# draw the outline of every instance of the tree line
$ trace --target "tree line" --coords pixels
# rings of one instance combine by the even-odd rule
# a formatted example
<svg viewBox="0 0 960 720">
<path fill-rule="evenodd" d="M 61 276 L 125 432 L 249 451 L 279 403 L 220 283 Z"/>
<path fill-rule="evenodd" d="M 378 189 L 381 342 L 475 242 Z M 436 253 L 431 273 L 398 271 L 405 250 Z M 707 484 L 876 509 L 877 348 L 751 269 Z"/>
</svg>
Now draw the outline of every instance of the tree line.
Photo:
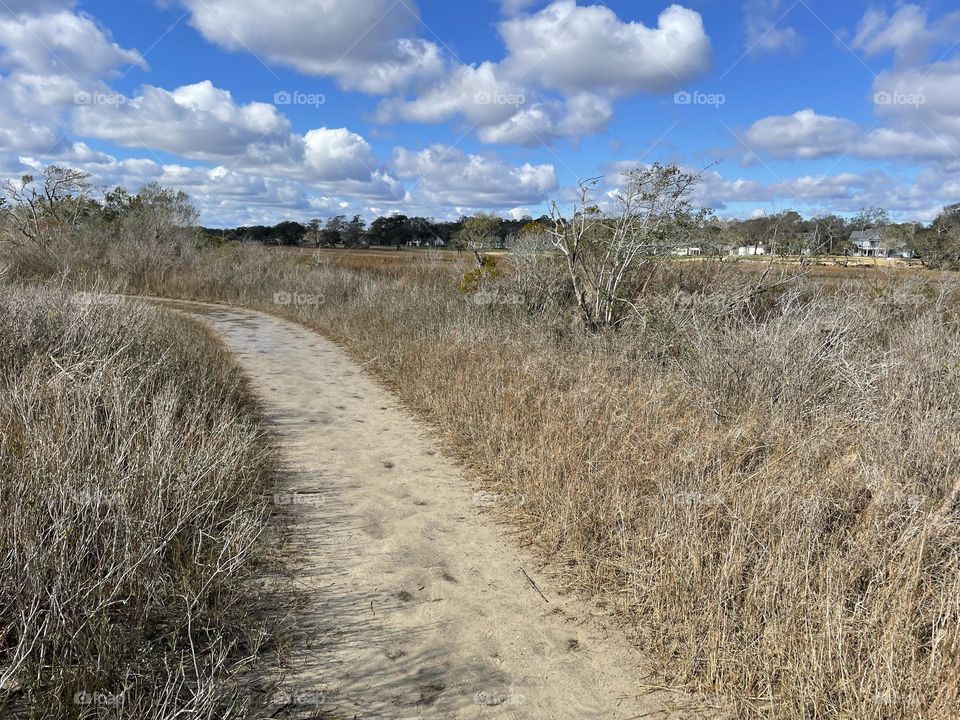
<svg viewBox="0 0 960 720">
<path fill-rule="evenodd" d="M 464 216 L 455 221 L 441 221 L 427 217 L 393 214 L 378 217 L 368 224 L 362 216 L 337 215 L 327 219 L 317 218 L 305 223 L 287 220 L 272 226 L 248 226 L 220 229 L 202 228 L 203 234 L 212 240 L 223 241 L 249 241 L 272 245 L 293 246 L 308 244 L 317 247 L 393 247 L 414 246 L 469 248 L 478 218 L 483 226 L 484 242 L 496 246 L 506 247 L 510 238 L 518 234 L 527 226 L 539 222 L 545 227 L 549 216 L 542 216 L 538 221 L 529 216 L 516 220 L 485 214 L 470 217 Z"/>
</svg>

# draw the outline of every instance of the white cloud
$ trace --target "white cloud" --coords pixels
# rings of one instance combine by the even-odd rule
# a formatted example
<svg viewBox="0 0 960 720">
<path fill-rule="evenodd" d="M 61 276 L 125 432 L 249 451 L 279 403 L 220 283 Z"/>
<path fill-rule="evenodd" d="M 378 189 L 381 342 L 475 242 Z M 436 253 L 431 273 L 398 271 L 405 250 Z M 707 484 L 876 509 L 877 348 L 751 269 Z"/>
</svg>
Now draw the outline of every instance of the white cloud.
<svg viewBox="0 0 960 720">
<path fill-rule="evenodd" d="M 955 72 L 946 67 L 935 70 L 930 81 L 932 94 L 922 103 L 908 104 L 904 101 L 927 89 L 924 83 L 928 76 L 921 70 L 879 76 L 876 85 L 891 101 L 876 105 L 881 118 L 891 123 L 889 127 L 863 127 L 851 120 L 818 114 L 809 108 L 788 116 L 771 116 L 757 121 L 743 133 L 742 143 L 749 152 L 766 153 L 774 157 L 808 159 L 832 156 L 846 156 L 867 160 L 899 160 L 948 162 L 960 160 L 960 75 L 960 60 Z"/>
<path fill-rule="evenodd" d="M 327 180 L 344 180 L 348 179 L 361 180 L 369 178 L 379 164 L 370 145 L 363 137 L 344 128 L 333 129 L 319 128 L 308 132 L 304 137 L 305 151 L 305 164 L 320 178 Z"/>
<path fill-rule="evenodd" d="M 877 55 L 893 51 L 899 63 L 915 63 L 925 58 L 933 47 L 954 41 L 960 33 L 960 11 L 946 16 L 936 23 L 929 25 L 927 11 L 918 5 L 906 4 L 901 6 L 891 15 L 878 8 L 869 9 L 859 23 L 852 47 L 863 50 L 867 55 Z"/>
<path fill-rule="evenodd" d="M 258 146 L 261 154 L 290 146 L 290 123 L 274 106 L 262 103 L 237 105 L 228 91 L 214 87 L 209 80 L 169 90 L 146 85 L 137 97 L 130 99 L 114 95 L 111 102 L 95 102 L 77 107 L 75 114 L 75 129 L 79 134 L 109 140 L 124 146 L 157 149 L 197 159 L 239 156 Z"/>
<path fill-rule="evenodd" d="M 660 14 L 657 27 L 651 28 L 637 22 L 623 23 L 612 10 L 602 5 L 578 6 L 574 0 L 557 0 L 538 13 L 505 21 L 499 27 L 508 51 L 508 57 L 503 63 L 507 77 L 534 79 L 543 87 L 570 95 L 588 92 L 618 97 L 642 92 L 663 93 L 674 89 L 710 69 L 711 47 L 700 14 L 678 5 L 671 5 Z"/>
<path fill-rule="evenodd" d="M 419 86 L 415 98 L 391 97 L 380 104 L 376 118 L 381 122 L 407 121 L 438 122 L 461 116 L 471 127 L 477 127 L 481 142 L 533 146 L 560 138 L 576 138 L 602 131 L 613 117 L 613 100 L 639 93 L 659 93 L 674 89 L 709 69 L 711 52 L 700 14 L 675 4 L 662 11 L 655 29 L 636 22 L 623 22 L 605 5 L 578 6 L 575 0 L 556 0 L 538 12 L 508 19 L 498 26 L 508 51 L 503 61 L 451 66 L 443 77 Z"/>
<path fill-rule="evenodd" d="M 402 87 L 414 79 L 439 73 L 442 68 L 441 53 L 436 44 L 413 37 L 418 24 L 418 7 L 410 0 L 304 0 L 294 3 L 280 3 L 275 0 L 180 0 L 189 8 L 191 24 L 208 40 L 231 51 L 254 53 L 266 62 L 292 67 L 306 74 L 333 77 L 346 89 L 355 89 L 374 94 L 384 94 Z"/>
<path fill-rule="evenodd" d="M 21 15 L 38 15 L 58 10 L 69 9 L 76 5 L 75 0 L 4 0 L 2 7 L 6 14 Z"/>
<path fill-rule="evenodd" d="M 64 11 L 42 14 L 0 15 L 0 67 L 7 71 L 0 78 L 0 150 L 11 150 L 22 153 L 43 153 L 55 158 L 69 158 L 75 151 L 74 143 L 66 138 L 61 131 L 64 113 L 71 110 L 78 92 L 107 91 L 103 77 L 115 74 L 118 68 L 133 66 L 146 67 L 143 58 L 135 51 L 122 49 L 88 17 Z M 44 8 L 55 9 L 51 2 Z"/>
<path fill-rule="evenodd" d="M 452 68 L 448 75 L 422 90 L 415 99 L 391 98 L 383 101 L 378 108 L 377 119 L 381 122 L 407 121 L 422 122 L 439 122 L 461 114 L 471 123 L 481 125 L 497 124 L 510 118 L 517 110 L 518 100 L 525 101 L 530 91 L 525 87 L 504 77 L 498 66 L 490 61 L 476 66 L 463 65 Z M 512 98 L 515 102 L 508 102 Z"/>
<path fill-rule="evenodd" d="M 742 138 L 750 150 L 767 152 L 775 156 L 792 156 L 809 159 L 849 152 L 863 133 L 857 124 L 849 120 L 816 114 L 813 109 L 806 109 L 789 116 L 773 116 L 761 119 L 748 128 Z"/>
<path fill-rule="evenodd" d="M 119 66 L 147 66 L 139 52 L 121 49 L 87 16 L 64 11 L 50 14 L 20 16 L 0 15 L 0 67 L 15 68 L 20 74 L 71 77 L 79 83 L 108 74 Z"/>
<path fill-rule="evenodd" d="M 927 129 L 952 140 L 960 140 L 960 58 L 915 68 L 897 69 L 881 73 L 874 82 L 875 109 L 881 117 L 902 127 L 917 129 Z"/>
<path fill-rule="evenodd" d="M 541 203 L 558 185 L 553 165 L 533 165 L 528 163 L 512 168 L 494 154 L 469 155 L 460 150 L 442 145 L 435 145 L 418 152 L 400 148 L 394 150 L 392 167 L 398 177 L 415 184 L 415 194 L 406 198 L 421 204 L 481 208 L 510 208 L 520 205 Z"/>
<path fill-rule="evenodd" d="M 746 0 L 743 6 L 747 50 L 751 53 L 775 52 L 781 50 L 796 51 L 802 46 L 803 40 L 795 29 L 786 24 L 789 15 L 795 4 L 786 0 Z"/>
<path fill-rule="evenodd" d="M 565 137 L 576 138 L 602 131 L 613 117 L 613 106 L 608 100 L 586 93 L 569 98 L 565 103 L 555 102 L 539 103 L 524 107 L 511 117 L 502 123 L 481 128 L 478 132 L 478 138 L 484 143 L 509 144 L 535 146 L 548 143 L 555 138 Z"/>
</svg>

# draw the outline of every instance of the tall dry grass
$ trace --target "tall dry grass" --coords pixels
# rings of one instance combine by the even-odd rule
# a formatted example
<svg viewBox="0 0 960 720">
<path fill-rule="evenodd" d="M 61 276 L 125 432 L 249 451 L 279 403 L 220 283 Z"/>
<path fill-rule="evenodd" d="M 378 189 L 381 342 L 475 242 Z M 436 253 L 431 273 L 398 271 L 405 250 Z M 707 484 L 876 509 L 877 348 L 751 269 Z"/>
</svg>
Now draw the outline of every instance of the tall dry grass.
<svg viewBox="0 0 960 720">
<path fill-rule="evenodd" d="M 273 642 L 272 622 L 262 611 L 262 582 L 278 542 L 270 525 L 267 499 L 274 465 L 259 416 L 232 360 L 205 331 L 137 302 L 53 291 L 7 288 L 0 292 L 0 716 L 31 718 L 250 718 L 257 700 L 243 685 Z"/>
<path fill-rule="evenodd" d="M 134 292 L 144 286 L 177 297 L 217 300 L 267 309 L 316 327 L 342 343 L 447 437 L 572 586 L 602 602 L 641 646 L 656 653 L 670 677 L 728 697 L 741 717 L 800 718 L 957 718 L 960 714 L 960 319 L 955 289 L 933 277 L 874 274 L 826 281 L 808 277 L 757 293 L 757 272 L 730 263 L 678 263 L 665 266 L 637 299 L 635 321 L 618 333 L 586 334 L 571 325 L 561 297 L 548 273 L 532 284 L 507 273 L 485 290 L 494 301 L 472 302 L 455 291 L 465 267 L 423 259 L 401 266 L 344 269 L 331 260 L 253 248 L 223 248 L 186 261 L 159 284 L 131 285 L 128 277 L 112 275 L 107 280 Z M 73 273 L 84 284 L 102 276 L 93 267 Z M 276 305 L 275 295 L 304 299 L 302 305 Z"/>
</svg>

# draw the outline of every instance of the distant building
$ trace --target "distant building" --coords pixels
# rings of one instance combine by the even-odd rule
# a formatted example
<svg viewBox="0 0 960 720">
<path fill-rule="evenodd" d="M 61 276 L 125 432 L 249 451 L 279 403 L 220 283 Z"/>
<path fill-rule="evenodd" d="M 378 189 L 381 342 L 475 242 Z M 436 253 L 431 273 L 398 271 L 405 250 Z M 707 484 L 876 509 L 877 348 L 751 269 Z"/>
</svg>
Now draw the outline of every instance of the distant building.
<svg viewBox="0 0 960 720">
<path fill-rule="evenodd" d="M 740 256 L 763 256 L 768 254 L 767 248 L 763 245 L 749 245 L 735 248 L 731 251 L 731 255 Z"/>
<path fill-rule="evenodd" d="M 675 248 L 671 251 L 671 255 L 685 257 L 694 257 L 703 255 L 703 250 L 699 247 L 682 247 L 680 248 Z"/>
<path fill-rule="evenodd" d="M 853 255 L 857 257 L 900 258 L 908 258 L 913 257 L 913 253 L 909 251 L 882 229 L 867 228 L 867 229 L 854 231 L 850 238 L 850 242 L 854 247 Z"/>
</svg>

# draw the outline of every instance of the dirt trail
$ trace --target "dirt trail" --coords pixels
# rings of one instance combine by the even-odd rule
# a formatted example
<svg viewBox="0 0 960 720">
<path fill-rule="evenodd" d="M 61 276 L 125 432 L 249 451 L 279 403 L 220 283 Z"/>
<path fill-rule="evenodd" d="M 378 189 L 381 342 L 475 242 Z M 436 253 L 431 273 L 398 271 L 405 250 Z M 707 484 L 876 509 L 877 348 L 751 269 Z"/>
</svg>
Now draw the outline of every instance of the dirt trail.
<svg viewBox="0 0 960 720">
<path fill-rule="evenodd" d="M 206 320 L 238 356 L 279 435 L 284 460 L 290 468 L 287 492 L 277 499 L 290 502 L 295 516 L 294 565 L 298 583 L 309 591 L 286 689 L 287 711 L 295 716 L 370 719 L 416 718 L 605 719 L 711 717 L 681 694 L 647 688 L 642 658 L 614 634 L 604 633 L 582 605 L 565 598 L 537 568 L 536 560 L 510 542 L 457 466 L 442 455 L 427 428 L 415 420 L 336 345 L 300 326 L 252 311 L 193 303 L 163 303 Z M 544 601 L 525 571 L 550 602 Z"/>
</svg>

